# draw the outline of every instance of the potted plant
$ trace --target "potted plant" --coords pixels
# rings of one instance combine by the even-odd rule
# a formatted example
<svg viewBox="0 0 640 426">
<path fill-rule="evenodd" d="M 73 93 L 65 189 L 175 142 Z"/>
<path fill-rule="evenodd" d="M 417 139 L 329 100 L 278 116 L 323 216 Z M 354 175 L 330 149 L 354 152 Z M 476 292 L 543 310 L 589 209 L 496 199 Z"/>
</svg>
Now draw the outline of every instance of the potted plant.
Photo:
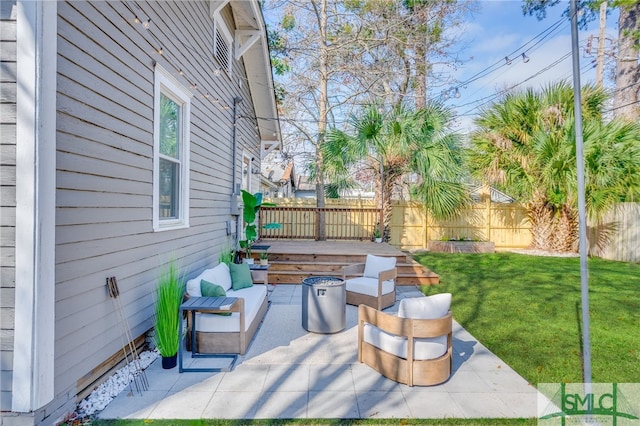
<svg viewBox="0 0 640 426">
<path fill-rule="evenodd" d="M 228 267 L 229 264 L 234 262 L 235 256 L 236 255 L 235 250 L 232 249 L 227 247 L 222 250 L 220 254 L 218 259 L 220 264 L 221 263 L 225 263 Z"/>
<path fill-rule="evenodd" d="M 374 231 L 374 238 L 376 243 L 381 243 L 382 241 L 381 231 L 380 231 L 379 227 L 376 227 Z"/>
<path fill-rule="evenodd" d="M 265 251 L 260 253 L 260 265 L 264 266 L 268 265 L 268 255 L 267 251 Z"/>
<path fill-rule="evenodd" d="M 155 297 L 155 344 L 162 358 L 162 364 L 163 368 L 168 369 L 175 367 L 177 363 L 177 354 L 180 347 L 181 335 L 179 316 L 179 308 L 182 302 L 184 291 L 184 283 L 178 272 L 178 267 L 175 260 L 171 260 L 166 265 L 160 276 L 156 290 Z"/>
<path fill-rule="evenodd" d="M 253 260 L 251 256 L 252 252 L 252 246 L 258 238 L 257 222 L 259 210 L 263 206 L 276 206 L 272 203 L 263 203 L 262 198 L 262 193 L 251 194 L 249 191 L 242 190 L 243 207 L 244 233 L 245 240 L 239 240 L 239 247 L 245 251 L 245 262 L 252 264 Z M 262 228 L 269 229 L 276 229 L 280 227 L 280 224 L 274 223 L 264 224 Z"/>
</svg>

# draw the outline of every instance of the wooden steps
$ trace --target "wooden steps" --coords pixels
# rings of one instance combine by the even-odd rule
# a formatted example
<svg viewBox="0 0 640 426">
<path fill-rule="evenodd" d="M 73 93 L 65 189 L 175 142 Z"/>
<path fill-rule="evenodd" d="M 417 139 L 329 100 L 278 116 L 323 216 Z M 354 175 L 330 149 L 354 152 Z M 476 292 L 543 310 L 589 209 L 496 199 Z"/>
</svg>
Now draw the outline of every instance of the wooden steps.
<svg viewBox="0 0 640 426">
<path fill-rule="evenodd" d="M 363 263 L 366 259 L 366 252 L 375 251 L 371 254 L 396 257 L 398 272 L 397 285 L 430 285 L 439 283 L 439 276 L 416 262 L 407 254 L 389 246 L 383 250 L 380 244 L 366 243 L 355 243 L 348 244 L 341 242 L 336 243 L 326 242 L 321 247 L 317 242 L 297 243 L 296 248 L 288 247 L 282 247 L 282 242 L 274 242 L 269 249 L 269 282 L 275 284 L 301 284 L 302 280 L 311 276 L 342 276 L 342 268 L 347 265 L 357 263 Z"/>
</svg>

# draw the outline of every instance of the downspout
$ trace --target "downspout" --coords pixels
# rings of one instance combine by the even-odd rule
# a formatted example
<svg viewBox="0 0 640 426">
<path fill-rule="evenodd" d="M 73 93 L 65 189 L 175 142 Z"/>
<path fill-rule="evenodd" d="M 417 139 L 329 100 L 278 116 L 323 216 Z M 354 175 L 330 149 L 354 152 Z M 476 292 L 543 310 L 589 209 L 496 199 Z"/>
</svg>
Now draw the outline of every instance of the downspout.
<svg viewBox="0 0 640 426">
<path fill-rule="evenodd" d="M 237 105 L 242 102 L 242 98 L 237 96 L 233 98 L 232 136 L 232 184 L 231 207 L 231 215 L 236 217 L 231 223 L 235 222 L 235 239 L 234 246 L 237 246 L 240 237 L 241 225 L 239 220 L 240 214 L 240 209 L 238 197 L 240 193 L 238 184 L 237 183 L 236 173 L 237 151 Z M 227 229 L 231 229 L 230 225 Z"/>
<path fill-rule="evenodd" d="M 233 123 L 232 134 L 232 196 L 236 196 L 240 194 L 237 187 L 236 172 L 237 146 L 237 105 L 242 102 L 242 98 L 238 97 L 234 97 L 233 102 L 233 118 L 232 125 Z"/>
</svg>

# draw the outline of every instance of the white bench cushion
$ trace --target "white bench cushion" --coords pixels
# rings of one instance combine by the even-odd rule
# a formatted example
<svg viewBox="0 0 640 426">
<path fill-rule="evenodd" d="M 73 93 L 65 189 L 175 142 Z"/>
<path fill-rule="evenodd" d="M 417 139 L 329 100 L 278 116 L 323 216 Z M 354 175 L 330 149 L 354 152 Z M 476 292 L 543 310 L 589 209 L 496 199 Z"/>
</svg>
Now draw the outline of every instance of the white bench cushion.
<svg viewBox="0 0 640 426">
<path fill-rule="evenodd" d="M 240 332 L 240 313 L 234 312 L 229 316 L 225 316 L 203 313 L 196 313 L 196 330 L 204 332 Z M 258 313 L 259 309 L 267 295 L 267 286 L 254 284 L 252 287 L 244 288 L 236 291 L 232 290 L 227 291 L 227 297 L 236 297 L 244 299 L 245 307 L 245 331 L 248 329 Z"/>
<path fill-rule="evenodd" d="M 363 328 L 363 337 L 364 341 L 384 351 L 407 360 L 407 338 L 394 335 L 386 332 L 370 324 L 365 324 Z M 435 359 L 445 354 L 447 350 L 447 335 L 434 338 L 430 338 L 414 339 L 414 360 L 424 360 Z"/>
<path fill-rule="evenodd" d="M 377 297 L 378 285 L 378 278 L 360 277 L 345 280 L 345 285 L 346 291 Z M 393 279 L 382 282 L 382 294 L 387 294 L 393 292 L 395 287 Z"/>
</svg>

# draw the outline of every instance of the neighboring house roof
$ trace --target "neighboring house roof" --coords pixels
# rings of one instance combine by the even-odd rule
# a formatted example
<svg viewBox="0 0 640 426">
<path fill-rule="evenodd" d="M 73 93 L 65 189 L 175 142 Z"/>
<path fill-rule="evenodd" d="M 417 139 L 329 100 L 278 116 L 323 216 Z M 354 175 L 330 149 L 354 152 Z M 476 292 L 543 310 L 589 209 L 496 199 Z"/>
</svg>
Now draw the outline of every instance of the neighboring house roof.
<svg viewBox="0 0 640 426">
<path fill-rule="evenodd" d="M 299 176 L 297 180 L 297 186 L 296 184 L 297 191 L 314 191 L 314 193 L 316 188 L 314 182 L 310 182 L 310 180 L 309 176 Z"/>
<path fill-rule="evenodd" d="M 296 185 L 294 162 L 291 162 L 286 164 L 278 163 L 274 164 L 264 163 L 262 165 L 262 172 L 261 172 L 263 179 L 280 186 L 290 183 L 294 189 Z"/>
<path fill-rule="evenodd" d="M 498 203 L 511 203 L 516 202 L 514 198 L 497 189 L 493 187 L 489 187 L 488 191 L 490 194 L 491 202 Z M 487 185 L 482 185 L 475 188 L 471 189 L 470 193 L 471 197 L 474 201 L 478 202 L 482 201 L 483 195 L 486 195 L 487 191 Z"/>
<path fill-rule="evenodd" d="M 279 124 L 277 107 L 274 95 L 274 86 L 265 23 L 258 1 L 233 1 L 232 6 L 232 13 L 236 25 L 235 44 L 235 59 L 243 58 L 248 82 L 252 96 L 261 144 L 261 158 L 263 158 L 271 151 L 278 148 L 281 142 L 281 132 Z M 231 0 L 210 0 L 210 9 L 212 14 L 217 13 L 228 4 Z"/>
</svg>

